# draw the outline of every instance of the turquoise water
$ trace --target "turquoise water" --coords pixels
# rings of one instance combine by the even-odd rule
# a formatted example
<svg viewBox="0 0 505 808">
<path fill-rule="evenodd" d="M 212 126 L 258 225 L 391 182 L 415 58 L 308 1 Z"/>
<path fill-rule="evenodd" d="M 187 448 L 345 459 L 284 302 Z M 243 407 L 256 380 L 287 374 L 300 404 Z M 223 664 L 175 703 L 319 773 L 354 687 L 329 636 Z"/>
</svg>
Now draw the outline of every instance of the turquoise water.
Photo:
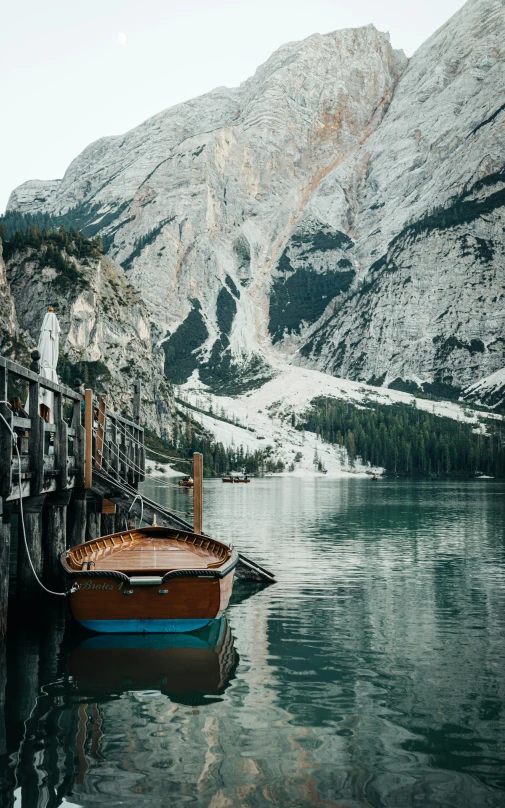
<svg viewBox="0 0 505 808">
<path fill-rule="evenodd" d="M 505 484 L 496 481 L 428 482 L 265 478 L 234 486 L 206 480 L 204 498 L 204 531 L 231 541 L 276 574 L 279 583 L 267 588 L 237 583 L 226 619 L 174 645 L 174 639 L 116 638 L 113 643 L 77 633 L 54 614 L 37 633 L 19 629 L 8 650 L 6 723 L 4 736 L 3 805 L 151 806 L 194 805 L 215 808 L 294 806 L 469 808 L 505 806 Z M 191 516 L 193 494 L 148 482 L 149 495 Z"/>
</svg>

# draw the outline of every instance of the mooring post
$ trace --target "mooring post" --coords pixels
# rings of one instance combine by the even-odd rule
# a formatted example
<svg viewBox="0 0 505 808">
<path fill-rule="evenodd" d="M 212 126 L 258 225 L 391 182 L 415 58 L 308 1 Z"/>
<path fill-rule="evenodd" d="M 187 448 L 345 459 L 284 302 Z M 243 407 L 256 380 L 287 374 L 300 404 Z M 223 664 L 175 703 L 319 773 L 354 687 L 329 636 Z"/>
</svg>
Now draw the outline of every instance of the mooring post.
<svg viewBox="0 0 505 808">
<path fill-rule="evenodd" d="M 102 500 L 94 495 L 89 491 L 86 500 L 87 509 L 86 518 L 86 542 L 100 537 L 101 533 L 101 518 Z"/>
<path fill-rule="evenodd" d="M 85 457 L 84 486 L 85 489 L 90 489 L 92 485 L 93 450 L 93 393 L 91 389 L 85 389 L 85 408 L 84 417 L 85 439 Z"/>
<path fill-rule="evenodd" d="M 67 546 L 71 547 L 83 543 L 86 539 L 86 509 L 87 511 L 86 492 L 84 489 L 73 490 L 71 502 L 67 517 Z"/>
<path fill-rule="evenodd" d="M 11 431 L 13 414 L 9 407 L 5 404 L 0 404 L 0 413 L 7 422 L 8 426 L 0 418 L 0 497 L 7 497 L 11 494 L 12 479 L 13 437 Z M 0 366 L 0 401 L 8 401 L 8 369 Z"/>
<path fill-rule="evenodd" d="M 33 573 L 32 566 L 40 580 L 42 573 L 42 535 L 43 531 L 42 512 L 45 499 L 45 495 L 26 497 L 22 504 L 27 548 L 25 545 L 21 516 L 18 523 L 18 570 L 17 591 L 18 599 L 22 605 L 27 606 L 35 600 L 40 594 L 41 590 Z"/>
<path fill-rule="evenodd" d="M 203 504 L 203 454 L 199 453 L 193 453 L 193 470 L 194 492 L 194 533 L 198 534 L 202 534 Z"/>
<path fill-rule="evenodd" d="M 9 585 L 9 570 L 11 531 L 10 520 L 11 506 L 5 504 L 0 496 L 0 643 L 6 635 L 7 629 L 7 618 Z"/>
<path fill-rule="evenodd" d="M 7 753 L 7 738 L 6 731 L 5 708 L 5 701 L 7 678 L 7 667 L 6 644 L 5 640 L 0 637 L 0 759 L 5 759 L 4 757 Z M 0 787 L 2 787 L 2 792 L 5 793 L 5 786 L 4 777 L 0 774 Z"/>
<path fill-rule="evenodd" d="M 116 513 L 116 505 L 105 497 L 102 502 L 101 519 L 101 531 L 100 535 L 104 536 L 112 534 L 116 531 L 115 527 Z"/>
<path fill-rule="evenodd" d="M 140 423 L 141 394 L 141 382 L 138 378 L 134 383 L 133 408 L 133 421 L 138 424 Z"/>
<path fill-rule="evenodd" d="M 60 555 L 66 550 L 67 516 L 67 509 L 70 501 L 71 489 L 52 493 L 47 495 L 43 516 L 43 581 L 47 587 L 57 590 L 61 588 Z"/>
</svg>

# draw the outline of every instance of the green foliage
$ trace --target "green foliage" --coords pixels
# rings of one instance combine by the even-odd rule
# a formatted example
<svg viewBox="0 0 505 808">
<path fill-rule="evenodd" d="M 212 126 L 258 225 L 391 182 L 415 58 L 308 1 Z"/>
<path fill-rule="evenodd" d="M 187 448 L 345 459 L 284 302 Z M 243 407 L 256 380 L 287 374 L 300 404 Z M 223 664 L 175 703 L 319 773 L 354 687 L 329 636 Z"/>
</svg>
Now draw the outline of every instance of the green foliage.
<svg viewBox="0 0 505 808">
<path fill-rule="evenodd" d="M 404 380 L 398 377 L 387 386 L 391 389 L 396 390 L 412 394 L 419 398 L 424 398 L 434 400 L 458 400 L 461 393 L 461 387 L 437 380 L 433 382 L 423 382 L 421 387 L 411 380 Z"/>
<path fill-rule="evenodd" d="M 135 246 L 132 252 L 125 261 L 122 262 L 123 269 L 128 270 L 132 265 L 135 259 L 141 254 L 144 249 L 155 241 L 165 225 L 174 220 L 174 217 L 169 217 L 161 222 L 158 226 L 139 238 L 135 243 Z"/>
<path fill-rule="evenodd" d="M 103 254 L 103 245 L 100 237 L 89 239 L 80 232 L 72 227 L 67 230 L 63 225 L 57 230 L 41 230 L 34 224 L 30 224 L 24 229 L 19 229 L 10 232 L 4 223 L 0 228 L 0 237 L 3 242 L 3 254 L 6 261 L 13 257 L 15 253 L 30 249 L 35 251 L 32 257 L 38 264 L 39 268 L 50 267 L 56 270 L 57 276 L 53 282 L 55 289 L 64 294 L 74 288 L 85 287 L 87 283 L 84 276 L 72 258 L 82 263 L 87 263 L 90 258 L 96 260 Z"/>
<path fill-rule="evenodd" d="M 322 252 L 345 249 L 346 250 L 352 248 L 353 244 L 352 240 L 344 233 L 340 231 L 328 231 L 320 230 L 315 233 L 295 234 L 291 237 L 290 244 L 303 247 L 306 254 L 317 251 Z"/>
<path fill-rule="evenodd" d="M 223 286 L 218 294 L 216 306 L 216 311 L 217 323 L 221 334 L 229 336 L 231 330 L 233 319 L 235 315 L 237 306 L 234 298 L 227 288 Z"/>
<path fill-rule="evenodd" d="M 202 452 L 204 459 L 204 473 L 208 476 L 219 476 L 230 471 L 240 471 L 244 469 L 247 474 L 262 474 L 266 471 L 282 471 L 284 467 L 283 461 L 272 461 L 268 456 L 268 451 L 260 450 L 254 452 L 244 451 L 243 447 L 236 448 L 225 448 L 222 443 L 218 442 L 187 414 L 178 411 L 174 426 L 173 434 L 169 440 L 164 441 L 149 430 L 145 431 L 145 440 L 147 451 L 147 457 L 163 462 L 163 458 L 158 456 L 164 454 L 171 457 L 176 456 L 184 460 L 191 460 L 194 452 Z M 188 466 L 185 462 L 179 467 L 184 474 L 188 472 Z M 150 454 L 149 449 L 154 450 Z"/>
<path fill-rule="evenodd" d="M 164 371 L 167 378 L 176 385 L 184 384 L 198 365 L 197 349 L 205 342 L 208 336 L 208 331 L 198 307 L 194 307 L 183 322 L 169 338 L 162 343 L 165 355 Z"/>
<path fill-rule="evenodd" d="M 102 392 L 106 389 L 111 378 L 110 373 L 106 365 L 100 361 L 83 361 L 75 363 L 70 362 L 67 357 L 60 353 L 58 364 L 58 373 L 61 383 L 71 388 L 74 388 L 74 383 L 77 378 L 81 379 L 85 386 L 97 392 Z"/>
<path fill-rule="evenodd" d="M 397 235 L 389 245 L 389 250 L 406 237 L 416 237 L 422 233 L 451 228 L 464 224 L 469 224 L 484 215 L 490 214 L 493 210 L 503 207 L 505 203 L 505 188 L 503 188 L 503 182 L 505 178 L 505 169 L 487 176 L 479 180 L 471 187 L 464 190 L 459 197 L 455 197 L 449 206 L 433 208 L 429 213 L 415 223 L 409 224 Z M 479 239 L 477 243 L 477 255 L 485 263 L 492 259 L 493 246 Z M 483 196 L 481 192 L 488 186 L 494 186 L 498 189 L 493 193 Z"/>
<path fill-rule="evenodd" d="M 299 268 L 286 278 L 276 278 L 273 283 L 270 299 L 270 309 L 269 330 L 272 335 L 274 342 L 281 339 L 285 330 L 289 333 L 298 331 L 303 320 L 312 324 L 322 315 L 329 302 L 339 294 L 348 290 L 355 275 L 354 269 L 341 272 L 330 271 L 319 273 L 307 268 Z"/>
<path fill-rule="evenodd" d="M 360 457 L 363 463 L 386 468 L 387 473 L 402 476 L 474 476 L 476 472 L 501 477 L 505 476 L 505 428 L 502 422 L 487 422 L 487 434 L 475 433 L 473 424 L 460 422 L 420 410 L 413 406 L 399 403 L 391 405 L 368 403 L 367 409 L 361 409 L 349 403 L 333 399 L 319 398 L 313 401 L 310 411 L 306 414 L 304 423 L 296 426 L 316 433 L 329 442 L 343 446 L 347 449 L 351 462 Z"/>
</svg>

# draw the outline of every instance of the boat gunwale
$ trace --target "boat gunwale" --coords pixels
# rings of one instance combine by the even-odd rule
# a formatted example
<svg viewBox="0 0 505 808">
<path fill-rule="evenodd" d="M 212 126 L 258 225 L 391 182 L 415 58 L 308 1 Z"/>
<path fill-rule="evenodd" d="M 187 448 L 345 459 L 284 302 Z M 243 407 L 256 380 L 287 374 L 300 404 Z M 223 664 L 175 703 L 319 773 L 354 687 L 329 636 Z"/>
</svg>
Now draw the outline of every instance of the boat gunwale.
<svg viewBox="0 0 505 808">
<path fill-rule="evenodd" d="M 176 535 L 165 537 L 191 546 L 200 547 L 207 541 L 207 548 L 211 545 L 224 551 L 222 560 L 210 563 L 207 568 L 194 568 L 190 567 L 168 571 L 160 578 L 164 581 L 178 577 L 189 576 L 223 578 L 231 572 L 237 564 L 239 559 L 237 551 L 223 542 L 202 534 L 197 534 L 185 531 L 157 526 L 123 531 L 83 542 L 63 551 L 60 555 L 60 563 L 65 575 L 72 577 L 112 577 L 130 582 L 130 577 L 146 577 L 142 570 L 136 570 L 131 576 L 119 570 L 103 569 L 74 569 L 69 562 L 72 556 L 77 550 L 90 549 L 94 544 L 94 553 L 117 547 L 114 543 L 109 544 L 104 540 L 120 538 L 123 546 L 134 543 L 135 534 L 143 533 L 146 538 L 153 538 L 160 534 L 170 531 Z M 86 563 L 84 554 L 79 558 L 72 558 L 73 563 Z M 99 548 L 97 542 L 103 542 L 103 547 Z M 128 539 L 122 539 L 126 535 Z"/>
</svg>

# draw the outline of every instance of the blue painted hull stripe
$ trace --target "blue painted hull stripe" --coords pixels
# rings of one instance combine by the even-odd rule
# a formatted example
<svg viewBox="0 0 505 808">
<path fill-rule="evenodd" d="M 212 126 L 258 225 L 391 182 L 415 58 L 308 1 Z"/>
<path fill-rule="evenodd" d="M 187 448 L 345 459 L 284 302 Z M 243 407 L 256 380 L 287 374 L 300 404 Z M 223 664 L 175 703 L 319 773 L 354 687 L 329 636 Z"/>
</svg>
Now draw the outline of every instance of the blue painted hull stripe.
<svg viewBox="0 0 505 808">
<path fill-rule="evenodd" d="M 127 620 L 87 620 L 79 621 L 84 627 L 96 632 L 103 633 L 181 633 L 194 631 L 204 627 L 212 621 L 208 619 L 135 619 Z"/>
</svg>

